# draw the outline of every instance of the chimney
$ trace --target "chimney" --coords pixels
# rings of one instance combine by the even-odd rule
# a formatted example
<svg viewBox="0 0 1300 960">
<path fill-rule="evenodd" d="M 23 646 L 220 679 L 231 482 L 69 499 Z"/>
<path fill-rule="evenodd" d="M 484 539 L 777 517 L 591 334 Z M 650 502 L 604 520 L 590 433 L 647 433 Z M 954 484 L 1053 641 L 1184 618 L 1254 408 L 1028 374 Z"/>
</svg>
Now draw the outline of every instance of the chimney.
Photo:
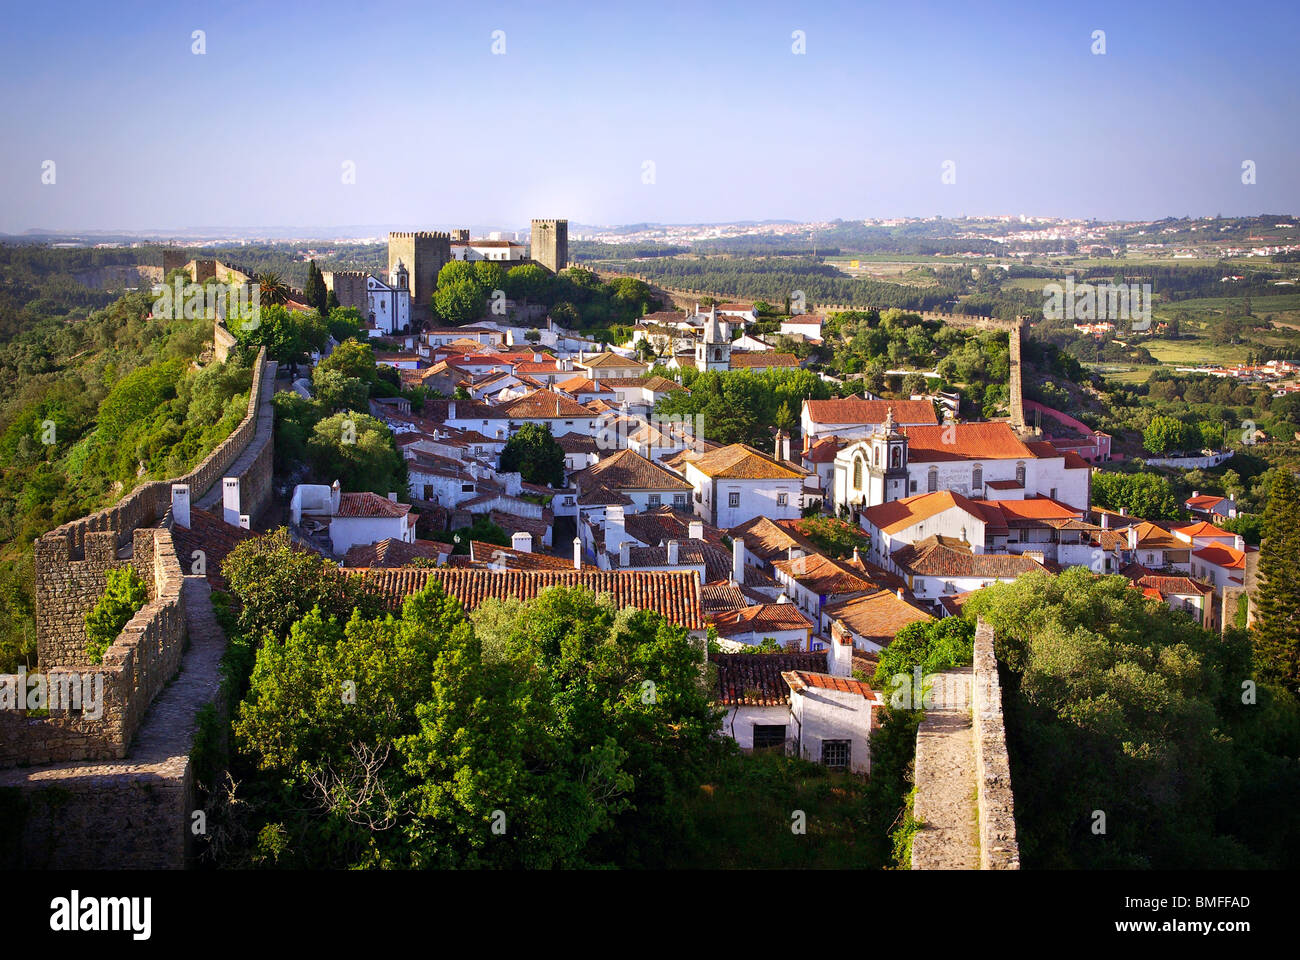
<svg viewBox="0 0 1300 960">
<path fill-rule="evenodd" d="M 398 502 L 396 492 L 389 492 L 387 496 L 389 501 L 395 504 Z"/>
<path fill-rule="evenodd" d="M 1124 506 L 1121 506 L 1118 512 L 1123 516 L 1127 516 L 1126 509 L 1128 509 Z"/>
<path fill-rule="evenodd" d="M 619 564 L 620 568 L 625 569 L 630 566 L 630 559 L 631 539 L 624 539 L 619 544 Z"/>
<path fill-rule="evenodd" d="M 1242 536 L 1238 535 L 1234 535 L 1233 548 L 1244 553 L 1245 547 L 1245 542 Z"/>
<path fill-rule="evenodd" d="M 862 563 L 859 549 L 856 545 L 853 550 L 852 561 L 854 565 L 858 565 Z"/>
<path fill-rule="evenodd" d="M 745 579 L 744 572 L 744 568 L 746 557 L 746 550 L 745 543 L 743 538 L 733 538 L 732 580 L 738 585 L 743 584 Z"/>
<path fill-rule="evenodd" d="M 172 489 L 172 512 L 174 525 L 180 526 L 187 529 L 191 527 L 190 506 L 190 488 L 188 484 L 173 484 Z"/>
<path fill-rule="evenodd" d="M 1135 526 L 1130 526 L 1127 533 L 1127 538 L 1128 548 L 1131 550 L 1137 550 L 1137 532 Z"/>
<path fill-rule="evenodd" d="M 239 515 L 239 524 L 238 524 L 241 529 L 247 530 L 251 530 L 251 519 L 249 515 Z"/>
<path fill-rule="evenodd" d="M 832 623 L 831 634 L 832 641 L 830 645 L 828 668 L 832 676 L 848 677 L 852 675 L 853 638 L 850 632 L 837 620 Z"/>
<path fill-rule="evenodd" d="M 788 549 L 787 554 L 789 560 L 793 561 L 804 556 L 802 549 L 792 544 Z"/>
<path fill-rule="evenodd" d="M 580 570 L 582 565 L 582 549 L 580 537 L 573 538 L 573 566 L 575 570 Z"/>
<path fill-rule="evenodd" d="M 235 527 L 239 527 L 240 505 L 240 481 L 238 477 L 224 477 L 223 482 L 223 519 L 225 523 Z"/>
<path fill-rule="evenodd" d="M 1100 516 L 1100 526 L 1102 530 L 1109 530 L 1110 522 L 1110 515 L 1106 512 L 1102 512 Z"/>
<path fill-rule="evenodd" d="M 900 587 L 895 591 L 899 600 L 905 601 L 904 588 Z"/>
<path fill-rule="evenodd" d="M 778 597 L 776 602 L 779 604 L 787 604 L 791 602 L 786 592 L 783 590 Z"/>
<path fill-rule="evenodd" d="M 511 540 L 512 548 L 518 551 L 528 553 L 532 553 L 532 537 L 531 533 L 520 531 L 512 534 Z"/>
<path fill-rule="evenodd" d="M 605 537 L 605 551 L 611 554 L 618 550 L 620 544 L 624 539 L 624 508 L 620 506 L 611 506 L 606 508 L 604 533 Z"/>
<path fill-rule="evenodd" d="M 1191 498 L 1194 499 L 1199 496 L 1199 490 L 1194 489 L 1191 494 Z"/>
<path fill-rule="evenodd" d="M 670 539 L 667 543 L 667 562 L 670 566 L 679 563 L 680 555 L 680 542 L 676 539 Z"/>
<path fill-rule="evenodd" d="M 703 521 L 691 521 L 688 526 L 688 535 L 689 539 L 700 540 L 704 539 Z"/>
</svg>

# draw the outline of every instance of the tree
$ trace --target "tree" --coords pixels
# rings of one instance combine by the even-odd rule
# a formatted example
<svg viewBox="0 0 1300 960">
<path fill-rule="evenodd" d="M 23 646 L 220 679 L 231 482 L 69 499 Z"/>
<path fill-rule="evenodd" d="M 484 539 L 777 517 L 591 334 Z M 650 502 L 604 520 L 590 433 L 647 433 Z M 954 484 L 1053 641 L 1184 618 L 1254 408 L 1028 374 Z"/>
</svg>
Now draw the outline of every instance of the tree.
<svg viewBox="0 0 1300 960">
<path fill-rule="evenodd" d="M 1158 415 L 1153 418 L 1143 434 L 1143 445 L 1149 451 L 1158 455 L 1168 453 L 1199 449 L 1202 441 L 1200 429 L 1171 417 Z"/>
<path fill-rule="evenodd" d="M 1300 688 L 1300 503 L 1293 475 L 1287 470 L 1278 470 L 1272 482 L 1264 515 L 1264 536 L 1259 553 L 1257 602 L 1258 614 L 1253 636 L 1257 657 L 1266 675 L 1293 690 Z"/>
<path fill-rule="evenodd" d="M 390 492 L 404 493 L 408 488 L 405 461 L 396 448 L 394 436 L 383 423 L 367 415 L 351 411 L 344 411 L 322 420 L 316 424 L 307 443 L 307 453 L 312 472 L 318 480 L 329 483 L 337 479 L 345 491 L 369 491 L 384 495 Z"/>
<path fill-rule="evenodd" d="M 257 275 L 256 280 L 259 286 L 260 297 L 263 304 L 277 305 L 285 303 L 289 298 L 290 289 L 277 272 L 265 272 Z"/>
<path fill-rule="evenodd" d="M 433 296 L 433 308 L 442 319 L 452 325 L 461 325 L 481 318 L 486 311 L 487 299 L 485 292 L 472 280 L 455 280 L 439 287 Z M 453 261 L 444 268 L 454 266 L 457 262 Z"/>
<path fill-rule="evenodd" d="M 363 323 L 359 310 L 353 307 L 344 308 L 338 306 L 336 301 L 333 307 L 328 310 L 328 329 L 331 336 L 340 344 L 350 339 L 358 339 L 362 338 Z"/>
<path fill-rule="evenodd" d="M 507 441 L 500 458 L 500 469 L 504 472 L 520 472 L 524 482 L 547 485 L 558 488 L 564 484 L 565 453 L 553 436 L 549 424 L 526 423 Z"/>
<path fill-rule="evenodd" d="M 531 300 L 546 302 L 553 285 L 553 277 L 546 269 L 536 264 L 525 264 L 509 269 L 506 278 L 506 293 L 512 299 L 524 302 Z"/>
<path fill-rule="evenodd" d="M 322 272 L 318 268 L 314 259 L 309 261 L 309 275 L 304 291 L 307 304 L 316 308 L 319 316 L 324 317 L 329 315 L 328 293 Z"/>
<path fill-rule="evenodd" d="M 328 412 L 335 412 L 341 410 L 364 410 L 371 391 L 365 382 L 359 378 L 345 376 L 338 370 L 323 370 L 318 366 L 312 373 L 313 389 L 315 397 Z"/>
<path fill-rule="evenodd" d="M 1166 477 L 1156 474 L 1127 474 L 1109 471 L 1098 471 L 1092 475 L 1092 500 L 1099 506 L 1112 510 L 1123 510 L 1131 516 L 1148 520 L 1170 520 L 1179 518 L 1183 515 L 1171 483 Z"/>
<path fill-rule="evenodd" d="M 144 606 L 148 599 L 147 587 L 133 565 L 107 571 L 105 592 L 94 606 L 85 616 L 85 627 L 87 642 L 87 654 L 92 663 L 101 663 L 104 654 L 134 615 Z"/>
<path fill-rule="evenodd" d="M 316 371 L 336 371 L 346 378 L 357 378 L 368 384 L 373 383 L 377 376 L 374 352 L 370 344 L 353 341 L 344 341 L 316 366 Z"/>
</svg>

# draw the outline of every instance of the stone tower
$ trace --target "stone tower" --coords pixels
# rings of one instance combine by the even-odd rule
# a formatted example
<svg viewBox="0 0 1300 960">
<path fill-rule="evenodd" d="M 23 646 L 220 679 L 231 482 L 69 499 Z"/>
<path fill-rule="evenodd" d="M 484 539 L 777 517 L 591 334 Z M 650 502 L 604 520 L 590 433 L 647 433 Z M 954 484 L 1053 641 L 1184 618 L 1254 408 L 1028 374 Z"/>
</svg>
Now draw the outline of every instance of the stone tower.
<svg viewBox="0 0 1300 960">
<path fill-rule="evenodd" d="M 1027 426 L 1024 415 L 1022 375 L 1021 342 L 1023 318 L 1017 318 L 1014 326 L 1009 332 L 1009 397 L 1010 415 L 1009 426 L 1020 436 L 1027 434 Z"/>
<path fill-rule="evenodd" d="M 530 255 L 533 260 L 555 273 L 559 272 L 568 266 L 568 249 L 567 220 L 532 219 L 531 225 Z"/>
<path fill-rule="evenodd" d="M 449 234 L 445 232 L 430 232 L 398 233 L 390 232 L 388 239 L 388 263 L 390 277 L 400 261 L 408 270 L 412 323 L 426 324 L 431 316 L 431 300 L 440 270 L 451 259 Z"/>
</svg>

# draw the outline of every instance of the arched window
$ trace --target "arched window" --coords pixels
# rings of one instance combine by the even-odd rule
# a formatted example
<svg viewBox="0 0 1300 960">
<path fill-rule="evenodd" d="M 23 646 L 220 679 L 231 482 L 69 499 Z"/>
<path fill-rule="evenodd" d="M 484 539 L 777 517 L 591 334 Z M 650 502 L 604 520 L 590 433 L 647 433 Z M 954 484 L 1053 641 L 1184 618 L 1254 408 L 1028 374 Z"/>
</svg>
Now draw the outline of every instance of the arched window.
<svg viewBox="0 0 1300 960">
<path fill-rule="evenodd" d="M 927 486 L 928 492 L 937 492 L 938 472 L 938 468 L 933 466 L 928 469 Z"/>
<path fill-rule="evenodd" d="M 891 450 L 891 468 L 897 468 L 901 466 L 901 448 L 895 445 Z"/>
<path fill-rule="evenodd" d="M 861 489 L 863 484 L 863 462 L 860 456 L 854 460 L 853 483 L 854 490 Z"/>
<path fill-rule="evenodd" d="M 972 490 L 979 490 L 983 487 L 982 478 L 982 465 L 975 465 L 972 474 Z"/>
<path fill-rule="evenodd" d="M 1026 470 L 1024 462 L 1018 462 L 1016 468 L 1016 481 L 1022 488 L 1025 484 Z"/>
</svg>

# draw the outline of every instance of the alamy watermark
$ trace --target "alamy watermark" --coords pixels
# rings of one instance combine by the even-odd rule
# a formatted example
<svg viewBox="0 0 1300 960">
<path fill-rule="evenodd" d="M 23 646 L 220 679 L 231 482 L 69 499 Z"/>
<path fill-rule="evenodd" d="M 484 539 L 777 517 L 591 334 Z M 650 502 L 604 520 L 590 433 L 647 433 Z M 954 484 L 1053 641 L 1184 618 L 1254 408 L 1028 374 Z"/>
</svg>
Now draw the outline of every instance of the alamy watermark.
<svg viewBox="0 0 1300 960">
<path fill-rule="evenodd" d="M 1067 276 L 1064 285 L 1055 282 L 1046 284 L 1043 289 L 1044 299 L 1043 318 L 1050 320 L 1149 320 L 1151 316 L 1152 284 L 1103 284 L 1075 283 L 1072 276 Z"/>
<path fill-rule="evenodd" d="M 102 716 L 104 703 L 104 678 L 101 672 L 78 673 L 61 671 L 51 674 L 27 673 L 25 666 L 20 666 L 17 673 L 0 676 L 0 710 L 57 710 L 78 711 L 84 719 L 97 720 Z"/>
</svg>

